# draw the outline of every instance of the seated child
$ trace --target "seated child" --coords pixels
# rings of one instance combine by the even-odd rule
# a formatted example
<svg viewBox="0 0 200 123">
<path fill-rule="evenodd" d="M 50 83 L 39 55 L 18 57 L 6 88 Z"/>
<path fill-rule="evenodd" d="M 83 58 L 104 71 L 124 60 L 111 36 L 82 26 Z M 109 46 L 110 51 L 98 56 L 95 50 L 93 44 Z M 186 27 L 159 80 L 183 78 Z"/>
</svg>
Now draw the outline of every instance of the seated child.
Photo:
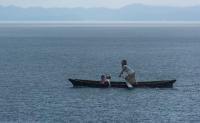
<svg viewBox="0 0 200 123">
<path fill-rule="evenodd" d="M 101 84 L 106 84 L 107 82 L 110 87 L 110 82 L 111 76 L 109 75 L 103 75 L 105 74 L 101 75 Z"/>
</svg>

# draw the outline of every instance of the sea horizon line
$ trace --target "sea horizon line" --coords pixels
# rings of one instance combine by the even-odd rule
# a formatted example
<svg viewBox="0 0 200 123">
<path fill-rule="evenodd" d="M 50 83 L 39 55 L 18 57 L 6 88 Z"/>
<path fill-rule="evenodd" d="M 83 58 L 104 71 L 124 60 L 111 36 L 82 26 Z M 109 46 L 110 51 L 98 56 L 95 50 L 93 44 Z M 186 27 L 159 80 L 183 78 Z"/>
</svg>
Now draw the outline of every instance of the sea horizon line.
<svg viewBox="0 0 200 123">
<path fill-rule="evenodd" d="M 194 27 L 200 27 L 200 21 L 0 21 L 0 27 L 15 26 L 30 26 L 51 27 L 155 27 L 159 26 L 158 27 L 162 26 L 167 27 L 173 26 Z"/>
</svg>

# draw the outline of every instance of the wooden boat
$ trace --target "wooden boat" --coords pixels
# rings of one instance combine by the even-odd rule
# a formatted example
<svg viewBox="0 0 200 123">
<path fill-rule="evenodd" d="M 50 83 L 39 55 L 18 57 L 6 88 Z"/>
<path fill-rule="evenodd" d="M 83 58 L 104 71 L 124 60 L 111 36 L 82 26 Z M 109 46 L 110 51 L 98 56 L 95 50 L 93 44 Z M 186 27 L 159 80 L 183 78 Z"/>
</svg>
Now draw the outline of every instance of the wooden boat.
<svg viewBox="0 0 200 123">
<path fill-rule="evenodd" d="M 68 80 L 73 84 L 74 87 L 79 87 L 83 86 L 87 87 L 102 88 L 114 87 L 115 88 L 128 88 L 125 82 L 123 82 L 111 81 L 111 83 L 110 87 L 108 83 L 103 84 L 99 81 L 89 80 L 71 79 Z M 153 88 L 172 88 L 174 83 L 177 81 L 175 80 L 163 80 L 159 81 L 149 81 L 137 82 L 137 84 L 133 84 L 133 87 L 140 88 L 146 88 L 144 87 Z"/>
</svg>

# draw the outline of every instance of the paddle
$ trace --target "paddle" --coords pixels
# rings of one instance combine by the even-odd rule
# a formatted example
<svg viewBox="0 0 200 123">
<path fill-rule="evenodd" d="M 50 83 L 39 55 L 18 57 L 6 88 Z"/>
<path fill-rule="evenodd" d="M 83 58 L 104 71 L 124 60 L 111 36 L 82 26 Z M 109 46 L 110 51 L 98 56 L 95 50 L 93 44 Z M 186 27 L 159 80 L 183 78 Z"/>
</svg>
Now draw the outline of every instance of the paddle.
<svg viewBox="0 0 200 123">
<path fill-rule="evenodd" d="M 125 82 L 127 86 L 129 89 L 133 88 L 133 85 L 126 81 L 127 82 Z M 120 75 L 118 76 L 125 79 L 125 77 Z"/>
<path fill-rule="evenodd" d="M 128 83 L 130 82 L 125 82 L 128 88 L 133 88 L 132 84 Z"/>
</svg>

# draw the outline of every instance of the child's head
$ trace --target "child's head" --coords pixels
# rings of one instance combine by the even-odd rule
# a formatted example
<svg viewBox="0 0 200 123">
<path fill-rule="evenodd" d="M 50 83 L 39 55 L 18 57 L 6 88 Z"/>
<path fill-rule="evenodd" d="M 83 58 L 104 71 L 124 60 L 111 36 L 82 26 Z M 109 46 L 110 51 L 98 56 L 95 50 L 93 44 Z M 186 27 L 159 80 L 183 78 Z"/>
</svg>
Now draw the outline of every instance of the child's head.
<svg viewBox="0 0 200 123">
<path fill-rule="evenodd" d="M 101 75 L 101 80 L 105 80 L 106 78 L 106 76 L 105 75 Z"/>
<path fill-rule="evenodd" d="M 106 79 L 111 79 L 111 75 L 109 74 L 107 74 L 106 77 Z"/>
</svg>

